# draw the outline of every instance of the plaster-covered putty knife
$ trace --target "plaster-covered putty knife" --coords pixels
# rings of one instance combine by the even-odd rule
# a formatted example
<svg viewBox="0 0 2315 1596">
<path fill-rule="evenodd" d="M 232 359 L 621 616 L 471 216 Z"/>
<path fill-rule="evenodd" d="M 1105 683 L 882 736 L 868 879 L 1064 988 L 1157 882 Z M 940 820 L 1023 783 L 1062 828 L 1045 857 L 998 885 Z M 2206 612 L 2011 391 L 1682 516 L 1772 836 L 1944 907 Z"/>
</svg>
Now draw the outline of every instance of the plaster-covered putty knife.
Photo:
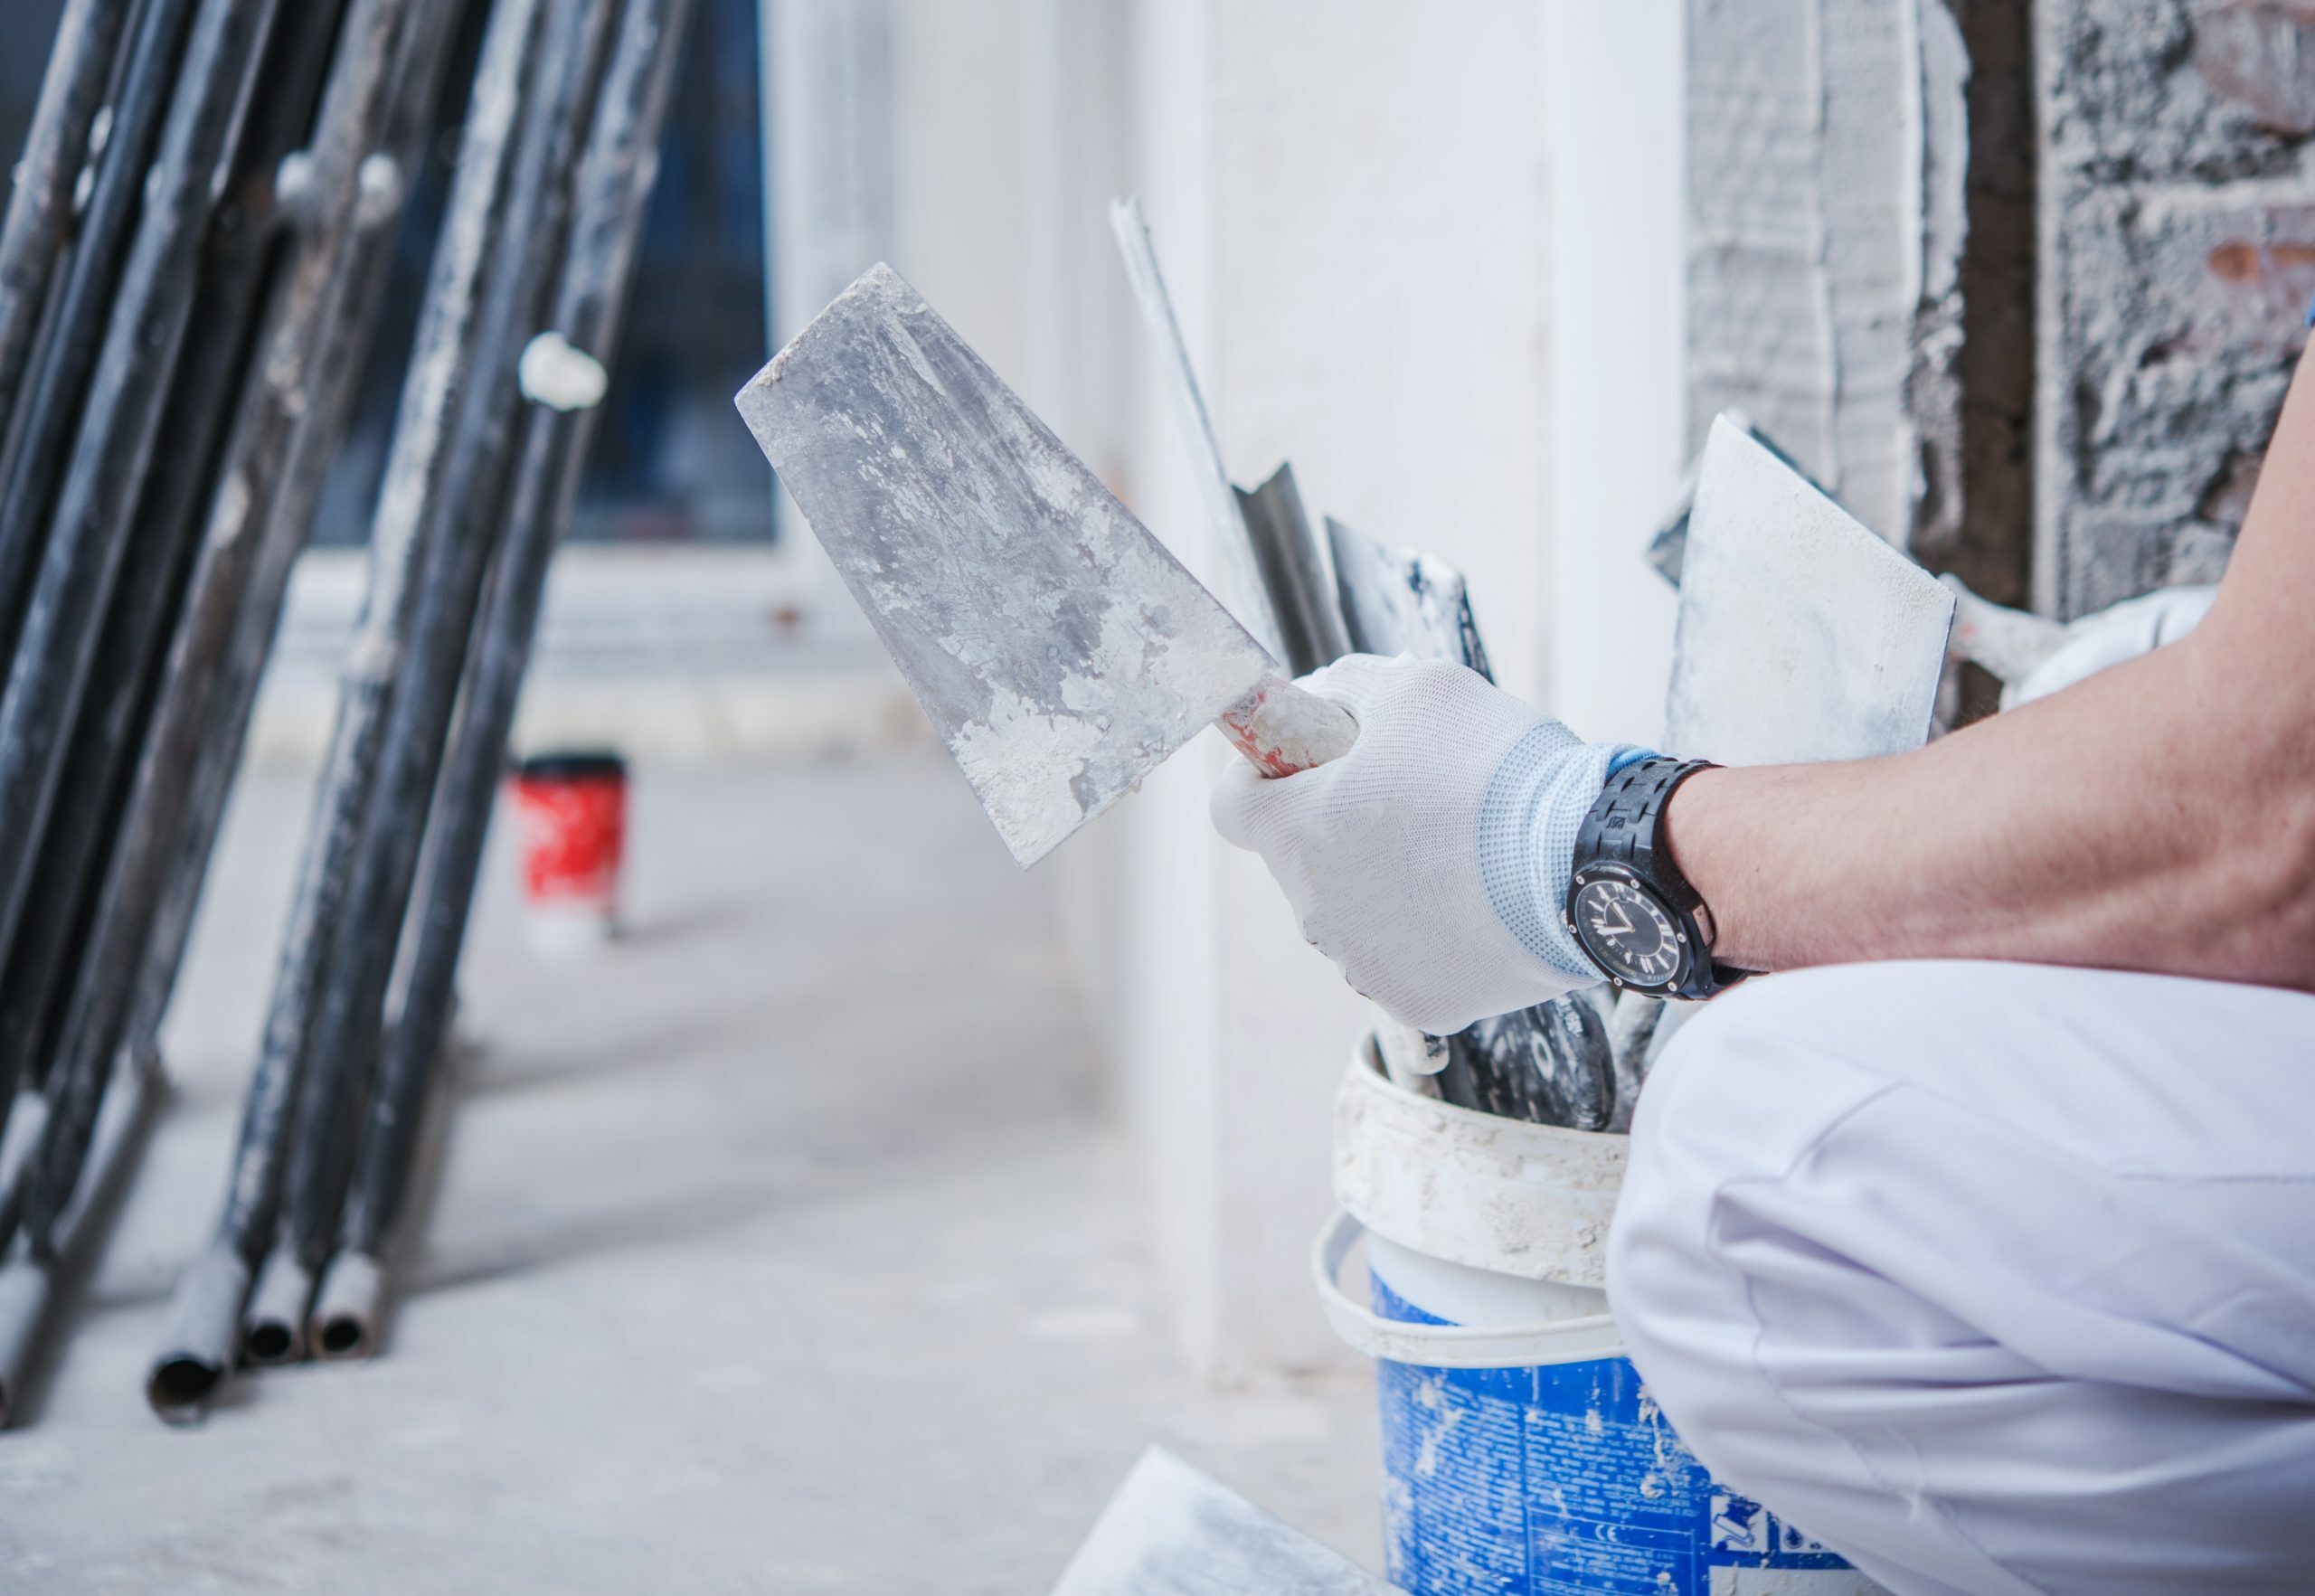
<svg viewBox="0 0 2315 1596">
<path fill-rule="evenodd" d="M 1929 737 L 1954 606 L 1954 596 L 1911 559 L 1858 522 L 1749 427 L 1724 414 L 1713 422 L 1701 460 L 1679 562 L 1679 603 L 1667 706 L 1666 748 L 1731 766 L 1871 758 L 1918 747 Z M 1635 1093 L 1649 1062 L 1697 1005 L 1660 1006 L 1628 992 L 1617 1009 L 1618 1064 Z"/>
<path fill-rule="evenodd" d="M 736 405 L 1018 861 L 1032 864 L 1211 722 L 1265 774 L 1284 775 L 1336 759 L 1356 740 L 1356 723 L 1342 708 L 1285 682 L 1271 656 L 894 270 L 882 263 L 864 274 L 740 392 Z"/>
<path fill-rule="evenodd" d="M 1952 594 L 1904 553 L 1877 537 L 1755 437 L 1722 417 L 1708 433 L 1684 550 L 1673 666 L 1667 701 L 1667 746 L 1690 757 L 1732 765 L 1864 758 L 1919 747 L 1928 737 L 1955 603 Z"/>
<path fill-rule="evenodd" d="M 1399 1588 L 1384 1582 L 1159 1447 L 1144 1452 L 1054 1588 L 1051 1596 L 1400 1596 Z"/>
</svg>

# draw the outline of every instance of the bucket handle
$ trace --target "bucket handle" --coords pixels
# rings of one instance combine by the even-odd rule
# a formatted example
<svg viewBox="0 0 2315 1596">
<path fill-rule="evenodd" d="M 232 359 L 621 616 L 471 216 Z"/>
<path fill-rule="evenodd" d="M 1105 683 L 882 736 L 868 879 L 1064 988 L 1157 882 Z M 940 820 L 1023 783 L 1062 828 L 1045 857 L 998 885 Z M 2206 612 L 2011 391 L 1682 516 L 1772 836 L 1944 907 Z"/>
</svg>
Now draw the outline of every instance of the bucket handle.
<svg viewBox="0 0 2315 1596">
<path fill-rule="evenodd" d="M 1358 1219 L 1338 1208 L 1314 1242 L 1310 1261 L 1313 1281 L 1328 1324 L 1342 1340 L 1368 1357 L 1424 1367 L 1473 1369 L 1526 1367 L 1621 1356 L 1624 1347 L 1611 1314 L 1601 1314 L 1513 1326 L 1429 1325 L 1387 1318 L 1352 1300 L 1337 1283 L 1342 1266 L 1365 1231 Z"/>
</svg>

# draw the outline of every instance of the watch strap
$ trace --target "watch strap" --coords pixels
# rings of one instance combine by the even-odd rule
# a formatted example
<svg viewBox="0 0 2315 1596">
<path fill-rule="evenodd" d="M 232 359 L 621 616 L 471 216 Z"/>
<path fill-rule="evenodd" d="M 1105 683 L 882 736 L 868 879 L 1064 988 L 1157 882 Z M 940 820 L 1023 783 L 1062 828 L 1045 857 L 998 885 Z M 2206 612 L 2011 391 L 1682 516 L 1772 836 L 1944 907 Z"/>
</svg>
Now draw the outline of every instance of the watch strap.
<svg viewBox="0 0 2315 1596">
<path fill-rule="evenodd" d="M 1575 877 L 1587 866 L 1606 862 L 1622 865 L 1654 892 L 1670 911 L 1685 922 L 1694 945 L 1706 950 L 1681 988 L 1667 996 L 1703 999 L 1749 974 L 1710 959 L 1709 911 L 1700 895 L 1679 870 L 1662 837 L 1662 817 L 1677 787 L 1698 771 L 1716 768 L 1712 761 L 1652 755 L 1613 770 L 1579 829 L 1571 870 L 1571 916 Z"/>
</svg>

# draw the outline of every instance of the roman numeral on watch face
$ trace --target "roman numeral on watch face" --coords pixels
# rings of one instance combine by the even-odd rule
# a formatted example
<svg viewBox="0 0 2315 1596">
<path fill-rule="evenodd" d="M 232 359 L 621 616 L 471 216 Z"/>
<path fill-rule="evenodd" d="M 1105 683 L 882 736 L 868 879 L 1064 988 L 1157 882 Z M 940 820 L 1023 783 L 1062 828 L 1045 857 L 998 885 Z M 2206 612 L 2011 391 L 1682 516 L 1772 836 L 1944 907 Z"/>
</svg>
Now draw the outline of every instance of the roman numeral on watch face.
<svg viewBox="0 0 2315 1596">
<path fill-rule="evenodd" d="M 1611 878 L 1588 883 L 1578 896 L 1579 922 L 1582 938 L 1597 961 L 1621 980 L 1641 986 L 1657 987 L 1672 977 L 1678 965 L 1677 932 L 1664 911 L 1639 888 Z"/>
</svg>

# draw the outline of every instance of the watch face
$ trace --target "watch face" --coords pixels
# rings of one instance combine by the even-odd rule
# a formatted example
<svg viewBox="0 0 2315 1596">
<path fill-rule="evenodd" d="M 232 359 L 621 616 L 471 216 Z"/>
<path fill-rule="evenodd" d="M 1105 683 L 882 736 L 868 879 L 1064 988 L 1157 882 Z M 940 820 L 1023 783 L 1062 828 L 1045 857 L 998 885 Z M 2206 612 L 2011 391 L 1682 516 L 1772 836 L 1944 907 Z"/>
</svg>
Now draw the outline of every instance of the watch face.
<svg viewBox="0 0 2315 1596">
<path fill-rule="evenodd" d="M 1652 988 L 1671 983 L 1679 968 L 1683 950 L 1674 921 L 1651 895 L 1624 880 L 1602 876 L 1582 885 L 1573 900 L 1576 932 L 1589 951 L 1611 975 L 1631 986 Z"/>
</svg>

